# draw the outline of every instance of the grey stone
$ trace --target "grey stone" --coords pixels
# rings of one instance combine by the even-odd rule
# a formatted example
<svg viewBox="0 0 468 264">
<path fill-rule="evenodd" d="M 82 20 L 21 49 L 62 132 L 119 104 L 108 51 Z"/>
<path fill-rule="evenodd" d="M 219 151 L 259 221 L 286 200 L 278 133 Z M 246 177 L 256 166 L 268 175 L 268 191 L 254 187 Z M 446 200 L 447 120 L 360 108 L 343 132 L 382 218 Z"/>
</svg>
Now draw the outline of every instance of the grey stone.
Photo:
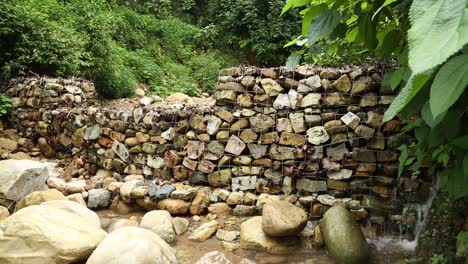
<svg viewBox="0 0 468 264">
<path fill-rule="evenodd" d="M 327 177 L 330 179 L 335 180 L 339 180 L 348 179 L 352 177 L 353 171 L 351 170 L 346 169 L 342 169 L 338 171 L 328 171 L 327 173 Z"/>
<path fill-rule="evenodd" d="M 126 146 L 123 144 L 117 141 L 114 141 L 111 148 L 112 148 L 113 152 L 121 159 L 124 161 L 126 161 L 127 160 L 129 156 L 129 152 Z"/>
<path fill-rule="evenodd" d="M 154 199 L 164 199 L 169 198 L 172 192 L 176 190 L 176 186 L 170 184 L 166 184 L 162 186 L 155 192 L 154 191 L 154 195 L 148 194 Z"/>
<path fill-rule="evenodd" d="M 320 93 L 309 93 L 302 99 L 301 103 L 301 107 L 304 108 L 312 106 L 316 106 L 320 105 L 321 95 Z"/>
<path fill-rule="evenodd" d="M 298 179 L 296 183 L 296 188 L 299 190 L 310 192 L 316 192 L 325 191 L 327 190 L 327 186 L 326 181 L 320 181 L 305 179 Z"/>
<path fill-rule="evenodd" d="M 172 219 L 172 222 L 174 230 L 177 235 L 180 235 L 184 233 L 188 230 L 189 225 L 189 221 L 187 219 L 180 217 L 176 217 Z"/>
<path fill-rule="evenodd" d="M 95 209 L 102 208 L 108 208 L 111 202 L 111 196 L 109 191 L 105 189 L 92 189 L 88 191 L 88 199 L 87 204 L 88 208 Z"/>
<path fill-rule="evenodd" d="M 163 158 L 159 157 L 154 157 L 154 158 L 150 155 L 149 154 L 146 165 L 148 166 L 155 169 L 160 169 L 164 167 L 165 167 L 165 163 Z"/>
<path fill-rule="evenodd" d="M 87 127 L 84 134 L 84 139 L 87 140 L 93 140 L 97 139 L 100 135 L 101 131 L 101 127 L 97 124 L 90 127 Z"/>
<path fill-rule="evenodd" d="M 325 214 L 320 224 L 320 230 L 323 235 L 324 241 L 330 256 L 334 257 L 338 262 L 348 264 L 356 264 L 367 263 L 369 260 L 369 247 L 360 227 L 350 212 L 342 206 L 336 205 L 329 209 Z"/>
<path fill-rule="evenodd" d="M 291 103 L 289 100 L 289 96 L 286 94 L 279 94 L 276 98 L 274 102 L 273 103 L 273 107 L 276 109 L 284 109 L 289 108 L 291 107 Z"/>
<path fill-rule="evenodd" d="M 302 95 L 301 95 L 294 90 L 292 89 L 288 92 L 288 96 L 290 103 L 290 105 L 292 109 L 296 109 L 299 105 L 302 99 Z"/>
<path fill-rule="evenodd" d="M 47 189 L 46 181 L 49 175 L 47 164 L 41 162 L 29 160 L 4 160 L 0 162 L 0 193 L 5 199 L 17 201 L 33 191 L 43 191 Z"/>
<path fill-rule="evenodd" d="M 236 177 L 232 178 L 232 189 L 233 191 L 242 190 L 242 191 L 249 190 L 255 190 L 256 185 L 257 181 L 257 176 L 245 176 L 241 177 Z"/>
<path fill-rule="evenodd" d="M 303 93 L 307 93 L 315 91 L 319 88 L 321 87 L 321 80 L 319 76 L 318 75 L 314 75 L 314 76 L 299 81 L 298 92 Z"/>
</svg>

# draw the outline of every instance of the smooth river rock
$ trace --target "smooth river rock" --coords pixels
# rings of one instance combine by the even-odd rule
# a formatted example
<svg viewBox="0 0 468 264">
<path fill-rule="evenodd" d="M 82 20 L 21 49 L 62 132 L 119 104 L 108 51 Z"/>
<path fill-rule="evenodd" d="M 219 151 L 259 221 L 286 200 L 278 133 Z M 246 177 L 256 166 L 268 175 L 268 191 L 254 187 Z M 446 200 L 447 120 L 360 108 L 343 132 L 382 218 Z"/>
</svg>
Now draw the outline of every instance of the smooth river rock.
<svg viewBox="0 0 468 264">
<path fill-rule="evenodd" d="M 91 255 L 86 264 L 101 264 L 105 263 L 110 264 L 174 264 L 178 263 L 174 249 L 170 246 L 162 239 L 154 233 L 146 229 L 135 227 L 124 227 L 113 232 L 107 236 Z"/>
<path fill-rule="evenodd" d="M 55 189 L 50 189 L 46 191 L 36 191 L 29 194 L 22 198 L 18 203 L 16 207 L 16 211 L 17 210 L 33 205 L 38 205 L 44 202 L 55 200 L 65 200 L 67 199 L 62 193 Z"/>
<path fill-rule="evenodd" d="M 369 259 L 369 247 L 360 227 L 350 212 L 342 206 L 336 205 L 330 208 L 324 215 L 320 224 L 320 230 L 323 236 L 324 242 L 327 248 L 329 255 L 336 259 L 339 263 L 348 264 L 356 264 L 367 263 Z"/>
<path fill-rule="evenodd" d="M 156 234 L 169 244 L 174 242 L 176 238 L 176 235 L 173 227 L 171 214 L 165 210 L 154 210 L 149 212 L 144 215 L 141 221 L 140 226 L 142 228 L 148 229 Z"/>
<path fill-rule="evenodd" d="M 263 250 L 273 254 L 290 254 L 296 250 L 299 242 L 298 238 L 294 236 L 290 237 L 286 237 L 276 238 L 268 236 L 262 229 L 262 216 L 257 216 L 249 219 L 241 224 L 240 239 L 240 245 L 242 249 L 251 250 Z"/>
<path fill-rule="evenodd" d="M 191 240 L 200 241 L 204 241 L 211 237 L 217 230 L 219 224 L 215 219 L 211 221 L 203 224 L 199 227 L 193 231 L 192 235 L 188 238 Z"/>
<path fill-rule="evenodd" d="M 23 208 L 1 222 L 0 227 L 0 263 L 5 264 L 47 264 L 51 263 L 58 264 L 64 264 L 71 263 L 88 258 L 99 243 L 103 240 L 107 233 L 101 228 L 101 224 L 98 217 L 94 212 L 79 204 L 71 201 L 61 200 L 56 200 L 43 203 L 39 205 L 34 205 Z"/>
<path fill-rule="evenodd" d="M 284 201 L 280 201 L 270 200 L 263 205 L 262 228 L 263 230 L 268 236 L 281 237 L 299 234 L 303 230 L 307 223 L 307 215 L 305 211 L 294 205 L 288 202 Z"/>
</svg>

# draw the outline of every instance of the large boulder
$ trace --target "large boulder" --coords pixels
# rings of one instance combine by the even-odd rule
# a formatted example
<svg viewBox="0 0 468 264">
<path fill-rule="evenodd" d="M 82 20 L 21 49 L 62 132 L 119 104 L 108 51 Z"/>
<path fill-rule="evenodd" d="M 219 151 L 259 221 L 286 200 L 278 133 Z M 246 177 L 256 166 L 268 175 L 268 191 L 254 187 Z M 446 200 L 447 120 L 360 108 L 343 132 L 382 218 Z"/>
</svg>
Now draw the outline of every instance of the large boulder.
<svg viewBox="0 0 468 264">
<path fill-rule="evenodd" d="M 50 189 L 46 191 L 36 191 L 29 194 L 22 198 L 18 203 L 16 207 L 17 210 L 33 205 L 38 205 L 44 202 L 55 200 L 66 200 L 66 197 L 59 191 L 55 189 Z"/>
<path fill-rule="evenodd" d="M 284 201 L 280 201 L 270 200 L 263 206 L 262 227 L 263 231 L 268 235 L 277 237 L 281 237 L 286 236 L 295 235 L 299 233 L 303 230 L 307 223 L 307 215 L 305 211 L 288 202 Z"/>
<path fill-rule="evenodd" d="M 173 243 L 176 238 L 175 230 L 174 232 L 171 214 L 167 211 L 163 210 L 154 210 L 149 212 L 144 215 L 141 221 L 140 226 L 142 228 L 148 229 L 156 234 L 168 243 Z"/>
<path fill-rule="evenodd" d="M 299 240 L 296 236 L 276 238 L 268 236 L 262 229 L 262 216 L 256 216 L 246 221 L 241 224 L 240 239 L 240 245 L 242 249 L 251 250 L 264 250 L 270 253 L 275 254 L 289 254 L 298 248 Z"/>
<path fill-rule="evenodd" d="M 175 264 L 177 261 L 175 250 L 169 246 L 166 242 L 153 232 L 142 228 L 134 227 L 125 227 L 114 231 L 107 236 L 96 249 L 86 263 L 89 264 L 101 264 L 105 263 L 112 264 Z"/>
<path fill-rule="evenodd" d="M 335 258 L 338 262 L 346 264 L 352 264 L 367 263 L 369 258 L 369 248 L 365 238 L 360 227 L 352 215 L 347 209 L 340 205 L 334 205 L 325 213 L 320 225 L 320 230 L 323 236 L 324 242 L 330 255 Z"/>
<path fill-rule="evenodd" d="M 101 228 L 101 224 L 99 218 L 94 212 L 79 204 L 71 201 L 63 200 L 56 200 L 26 207 L 0 222 L 0 263 L 9 264 L 46 264 L 53 263 L 57 264 L 72 263 L 77 261 L 86 259 L 106 236 L 106 232 Z"/>
<path fill-rule="evenodd" d="M 33 191 L 40 191 L 47 190 L 46 181 L 49 175 L 48 171 L 47 164 L 36 161 L 28 160 L 15 160 L 12 159 L 0 161 L 0 195 L 9 200 L 17 201 Z"/>
</svg>

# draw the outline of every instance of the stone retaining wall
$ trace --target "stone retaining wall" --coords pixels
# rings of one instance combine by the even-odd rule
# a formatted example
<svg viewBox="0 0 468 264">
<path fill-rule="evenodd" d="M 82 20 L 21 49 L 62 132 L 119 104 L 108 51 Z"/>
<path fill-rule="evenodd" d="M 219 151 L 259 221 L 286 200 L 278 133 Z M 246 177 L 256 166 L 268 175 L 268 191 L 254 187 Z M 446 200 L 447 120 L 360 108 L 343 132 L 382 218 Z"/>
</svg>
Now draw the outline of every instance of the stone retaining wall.
<svg viewBox="0 0 468 264">
<path fill-rule="evenodd" d="M 429 183 L 404 176 L 397 179 L 398 163 L 398 147 L 409 135 L 400 135 L 401 121 L 395 120 L 382 124 L 383 113 L 395 97 L 381 86 L 383 70 L 377 67 L 334 69 L 325 69 L 301 65 L 294 72 L 276 68 L 237 67 L 221 70 L 215 94 L 217 106 L 190 105 L 178 103 L 168 104 L 133 105 L 129 107 L 102 107 L 95 98 L 93 85 L 87 81 L 39 78 L 16 80 L 6 94 L 15 97 L 16 108 L 10 120 L 24 137 L 38 143 L 38 149 L 28 149 L 34 153 L 40 152 L 47 157 L 74 158 L 65 170 L 64 179 L 68 183 L 60 187 L 66 193 L 83 192 L 93 189 L 104 189 L 120 196 L 113 203 L 136 201 L 142 207 L 166 209 L 174 214 L 203 214 L 208 206 L 210 212 L 233 209 L 239 214 L 254 212 L 260 208 L 263 200 L 282 196 L 308 211 L 311 219 L 319 219 L 331 204 L 345 202 L 357 218 L 379 227 L 384 223 L 398 223 L 406 217 L 401 215 L 405 204 L 417 202 L 426 196 Z"/>
</svg>

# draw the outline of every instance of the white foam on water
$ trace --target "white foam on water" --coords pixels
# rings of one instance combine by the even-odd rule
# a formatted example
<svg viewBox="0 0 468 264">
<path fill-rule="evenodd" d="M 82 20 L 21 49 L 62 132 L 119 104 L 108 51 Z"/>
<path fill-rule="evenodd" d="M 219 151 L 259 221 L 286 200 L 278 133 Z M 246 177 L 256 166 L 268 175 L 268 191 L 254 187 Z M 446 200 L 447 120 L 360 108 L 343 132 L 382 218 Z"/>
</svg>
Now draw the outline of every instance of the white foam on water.
<svg viewBox="0 0 468 264">
<path fill-rule="evenodd" d="M 422 229 L 426 222 L 428 213 L 435 195 L 434 192 L 431 192 L 429 197 L 424 204 L 408 204 L 407 207 L 417 210 L 417 222 L 415 228 L 414 235 L 415 239 L 413 240 L 402 239 L 402 235 L 403 229 L 400 223 L 400 233 L 399 237 L 391 236 L 382 236 L 375 240 L 367 239 L 367 242 L 375 247 L 379 251 L 384 249 L 388 249 L 394 247 L 399 247 L 401 250 L 412 253 L 415 252 Z"/>
</svg>

